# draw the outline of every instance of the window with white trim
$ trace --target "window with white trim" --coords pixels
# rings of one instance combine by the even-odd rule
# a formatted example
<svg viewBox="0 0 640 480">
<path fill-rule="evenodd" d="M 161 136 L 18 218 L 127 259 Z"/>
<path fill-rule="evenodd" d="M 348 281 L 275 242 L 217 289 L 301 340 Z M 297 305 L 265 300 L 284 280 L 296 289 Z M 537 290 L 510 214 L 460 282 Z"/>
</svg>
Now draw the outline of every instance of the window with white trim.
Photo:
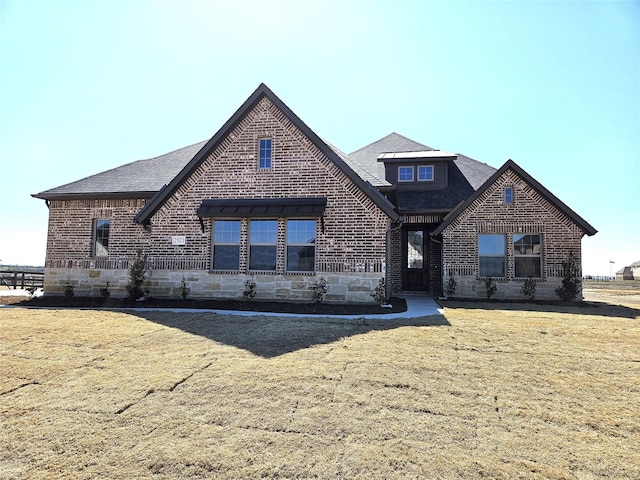
<svg viewBox="0 0 640 480">
<path fill-rule="evenodd" d="M 93 256 L 108 256 L 109 252 L 109 243 L 110 223 L 110 219 L 96 219 L 94 225 L 94 237 Z"/>
<path fill-rule="evenodd" d="M 212 270 L 238 271 L 240 268 L 240 250 L 241 220 L 215 220 L 213 223 L 213 241 Z"/>
<path fill-rule="evenodd" d="M 506 259 L 505 238 L 505 234 L 478 234 L 478 253 L 479 277 L 506 277 Z"/>
<path fill-rule="evenodd" d="M 398 169 L 398 182 L 413 182 L 414 180 L 414 167 L 412 166 L 399 166 Z"/>
<path fill-rule="evenodd" d="M 286 250 L 286 270 L 289 272 L 311 272 L 315 270 L 315 253 L 316 231 L 316 221 L 304 219 L 289 219 L 287 222 L 287 233 L 286 237 L 287 241 Z"/>
<path fill-rule="evenodd" d="M 418 167 L 418 181 L 433 181 L 434 179 L 434 166 L 432 165 L 421 165 L 419 166 Z"/>
<path fill-rule="evenodd" d="M 515 278 L 542 278 L 542 236 L 538 234 L 514 234 L 513 239 L 514 265 Z"/>
<path fill-rule="evenodd" d="M 277 262 L 278 224 L 278 220 L 266 220 L 261 219 L 257 220 L 250 220 L 249 225 L 249 271 L 275 271 Z"/>
<path fill-rule="evenodd" d="M 272 167 L 272 139 L 269 138 L 259 139 L 259 158 L 258 167 L 261 169 L 268 169 Z"/>
</svg>

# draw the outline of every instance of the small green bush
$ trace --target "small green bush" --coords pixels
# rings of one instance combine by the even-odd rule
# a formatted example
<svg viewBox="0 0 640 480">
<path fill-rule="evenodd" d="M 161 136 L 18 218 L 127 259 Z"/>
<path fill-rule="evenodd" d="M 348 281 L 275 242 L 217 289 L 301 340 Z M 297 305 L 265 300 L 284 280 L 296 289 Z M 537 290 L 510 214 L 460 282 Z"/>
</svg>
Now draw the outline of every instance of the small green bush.
<svg viewBox="0 0 640 480">
<path fill-rule="evenodd" d="M 188 296 L 188 289 L 186 283 L 185 277 L 183 275 L 181 282 L 180 288 L 182 300 L 186 300 Z"/>
<path fill-rule="evenodd" d="M 447 296 L 454 296 L 456 291 L 457 283 L 454 277 L 452 276 L 451 276 L 448 281 L 445 290 L 445 292 Z"/>
<path fill-rule="evenodd" d="M 567 258 L 562 263 L 563 274 L 562 285 L 555 290 L 556 295 L 563 301 L 568 302 L 573 301 L 580 291 L 582 283 L 578 275 L 578 266 L 575 258 L 571 251 Z"/>
<path fill-rule="evenodd" d="M 244 282 L 245 288 L 243 295 L 244 297 L 247 301 L 250 301 L 254 299 L 257 293 L 257 286 L 254 280 L 252 279 L 248 279 Z"/>
<path fill-rule="evenodd" d="M 143 253 L 142 249 L 137 249 L 136 256 L 129 269 L 129 282 L 126 287 L 130 299 L 136 300 L 144 295 L 143 285 L 146 279 L 147 263 L 147 255 Z"/>
<path fill-rule="evenodd" d="M 323 277 L 318 278 L 310 287 L 312 291 L 312 298 L 315 303 L 321 303 L 324 299 L 324 297 L 327 291 L 327 280 Z"/>
<path fill-rule="evenodd" d="M 530 277 L 524 281 L 521 291 L 526 300 L 533 300 L 535 297 L 537 282 Z"/>
<path fill-rule="evenodd" d="M 486 293 L 487 299 L 490 299 L 497 291 L 497 286 L 495 280 L 490 277 L 485 280 Z"/>
<path fill-rule="evenodd" d="M 378 285 L 371 294 L 375 302 L 379 307 L 387 302 L 385 277 L 380 278 Z"/>
<path fill-rule="evenodd" d="M 64 296 L 67 297 L 73 297 L 74 295 L 74 285 L 68 280 L 65 285 L 64 292 Z"/>
</svg>

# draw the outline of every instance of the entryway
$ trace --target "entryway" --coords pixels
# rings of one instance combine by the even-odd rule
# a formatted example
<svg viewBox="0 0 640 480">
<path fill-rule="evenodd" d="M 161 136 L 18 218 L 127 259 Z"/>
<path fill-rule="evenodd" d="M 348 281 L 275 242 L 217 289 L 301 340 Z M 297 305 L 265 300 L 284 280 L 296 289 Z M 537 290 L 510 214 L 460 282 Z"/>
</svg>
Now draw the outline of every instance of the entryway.
<svg viewBox="0 0 640 480">
<path fill-rule="evenodd" d="M 425 228 L 417 226 L 407 226 L 403 229 L 402 236 L 403 248 L 402 252 L 403 256 L 403 268 L 402 273 L 403 291 L 412 292 L 429 292 L 429 260 L 428 256 L 429 248 L 429 236 L 428 232 Z"/>
</svg>

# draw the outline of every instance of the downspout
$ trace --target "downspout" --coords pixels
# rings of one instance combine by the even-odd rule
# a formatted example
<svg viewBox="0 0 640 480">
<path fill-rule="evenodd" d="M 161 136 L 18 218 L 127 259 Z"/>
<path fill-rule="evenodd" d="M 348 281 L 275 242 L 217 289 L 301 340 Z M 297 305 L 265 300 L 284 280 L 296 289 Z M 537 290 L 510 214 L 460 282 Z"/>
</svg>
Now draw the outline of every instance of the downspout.
<svg viewBox="0 0 640 480">
<path fill-rule="evenodd" d="M 386 281 L 392 277 L 392 263 L 390 257 L 390 249 L 391 233 L 400 229 L 404 222 L 404 217 L 400 217 L 396 226 L 392 226 L 386 231 L 386 235 L 385 256 L 387 264 L 387 271 L 385 283 L 385 293 L 386 299 L 390 299 L 390 281 Z"/>
<path fill-rule="evenodd" d="M 442 290 L 442 295 L 444 295 L 444 283 L 443 285 L 444 277 L 444 264 L 443 262 L 444 258 L 443 243 L 437 239 L 436 239 L 434 235 L 430 234 L 431 241 L 432 241 L 441 245 L 440 254 L 441 252 L 440 265 L 440 286 Z"/>
</svg>

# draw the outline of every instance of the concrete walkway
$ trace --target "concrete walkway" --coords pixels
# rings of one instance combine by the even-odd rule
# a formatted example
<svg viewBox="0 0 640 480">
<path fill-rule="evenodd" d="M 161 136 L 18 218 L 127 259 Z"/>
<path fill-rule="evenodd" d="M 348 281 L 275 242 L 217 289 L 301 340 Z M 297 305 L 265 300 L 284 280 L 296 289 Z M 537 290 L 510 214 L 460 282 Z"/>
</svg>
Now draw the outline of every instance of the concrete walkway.
<svg viewBox="0 0 640 480">
<path fill-rule="evenodd" d="M 407 304 L 407 311 L 398 313 L 350 315 L 295 314 L 291 313 L 265 312 L 226 310 L 189 309 L 179 308 L 148 308 L 142 307 L 121 309 L 132 311 L 150 311 L 157 310 L 194 313 L 214 312 L 220 314 L 243 316 L 261 316 L 284 317 L 309 318 L 332 318 L 355 319 L 377 319 L 381 320 L 408 319 L 424 317 L 444 314 L 443 309 L 430 297 L 416 295 L 414 296 L 403 296 Z M 15 295 L 28 296 L 28 292 L 21 290 L 0 290 L 0 295 Z M 0 305 L 0 307 L 9 307 L 12 305 Z"/>
<path fill-rule="evenodd" d="M 123 309 L 121 310 L 142 311 L 149 311 L 158 310 L 182 312 L 195 313 L 212 312 L 217 314 L 221 314 L 243 316 L 260 316 L 283 317 L 308 318 L 331 318 L 354 319 L 376 319 L 380 320 L 409 319 L 437 315 L 443 315 L 444 311 L 433 299 L 425 296 L 407 296 L 403 297 L 407 304 L 407 312 L 380 314 L 332 315 L 268 312 L 252 311 L 223 310 L 219 310 L 167 308 L 147 308 L 143 307 Z"/>
</svg>

